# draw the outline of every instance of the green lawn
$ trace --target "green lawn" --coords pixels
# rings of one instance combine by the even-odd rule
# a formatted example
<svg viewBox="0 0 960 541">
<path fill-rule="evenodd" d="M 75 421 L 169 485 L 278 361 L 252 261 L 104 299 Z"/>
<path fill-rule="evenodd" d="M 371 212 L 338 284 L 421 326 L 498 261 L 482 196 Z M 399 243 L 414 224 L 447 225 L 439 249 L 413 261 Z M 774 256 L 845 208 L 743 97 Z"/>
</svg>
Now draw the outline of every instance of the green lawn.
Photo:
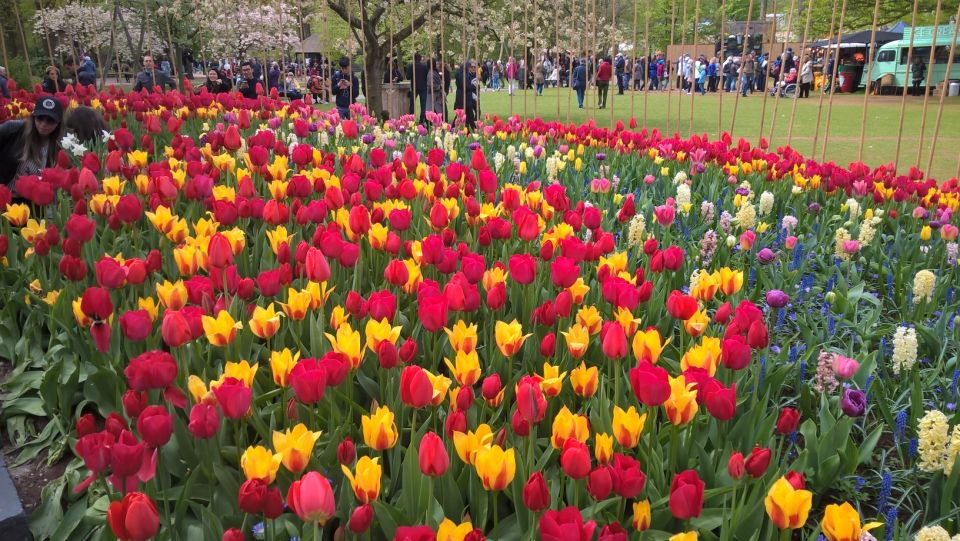
<svg viewBox="0 0 960 541">
<path fill-rule="evenodd" d="M 614 88 L 611 98 L 614 118 L 627 122 L 633 115 L 639 124 L 668 133 L 676 131 L 686 137 L 690 132 L 690 110 L 694 109 L 693 128 L 696 133 L 706 133 L 715 138 L 719 129 L 730 130 L 736 94 L 708 94 L 704 97 L 677 93 L 629 93 L 617 96 Z M 511 113 L 581 123 L 592 117 L 601 126 L 610 126 L 610 108 L 597 110 L 595 93 L 588 94 L 589 109 L 578 110 L 575 96 L 567 89 L 559 89 L 559 116 L 557 89 L 547 89 L 542 96 L 535 97 L 533 91 L 518 91 L 512 100 L 505 92 L 482 92 L 480 98 L 482 112 L 505 117 Z M 734 138 L 743 137 L 756 144 L 761 136 L 768 138 L 771 147 L 787 145 L 790 120 L 795 100 L 767 98 L 762 132 L 760 119 L 765 100 L 762 94 L 756 93 L 737 103 L 736 123 L 733 132 Z M 863 161 L 872 166 L 893 162 L 896 152 L 901 98 L 897 96 L 870 97 L 868 106 Z M 861 128 L 863 94 L 834 96 L 825 159 L 844 165 L 857 159 Z M 812 91 L 810 99 L 797 100 L 791 145 L 804 155 L 818 159 L 822 158 L 829 97 L 824 97 L 819 130 L 816 123 L 821 94 Z M 952 97 L 945 100 L 936 151 L 932 166 L 932 177 L 947 179 L 957 174 L 960 143 L 960 98 Z M 903 125 L 899 168 L 902 172 L 917 162 L 923 98 L 908 96 Z M 936 121 L 939 97 L 930 96 L 920 166 L 925 170 Z M 818 132 L 817 149 L 813 152 L 814 136 Z M 721 103 L 723 115 L 719 118 Z"/>
</svg>

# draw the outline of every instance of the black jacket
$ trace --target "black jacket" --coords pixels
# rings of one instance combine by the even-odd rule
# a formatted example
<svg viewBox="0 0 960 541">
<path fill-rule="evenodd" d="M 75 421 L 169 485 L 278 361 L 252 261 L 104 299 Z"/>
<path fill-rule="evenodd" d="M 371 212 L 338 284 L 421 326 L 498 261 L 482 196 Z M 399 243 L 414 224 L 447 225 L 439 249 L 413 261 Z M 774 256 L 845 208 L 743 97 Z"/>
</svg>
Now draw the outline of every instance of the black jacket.
<svg viewBox="0 0 960 541">
<path fill-rule="evenodd" d="M 455 93 L 455 109 L 475 110 L 477 105 L 476 100 L 477 87 L 473 84 L 474 76 L 462 68 L 457 71 L 455 76 L 457 85 Z"/>
<path fill-rule="evenodd" d="M 163 71 L 155 69 L 151 72 L 144 70 L 140 72 L 136 75 L 136 82 L 132 90 L 138 92 L 142 89 L 146 89 L 147 93 L 152 93 L 155 85 L 160 87 L 162 93 L 166 85 L 173 89 L 178 88 L 173 78 Z"/>
<path fill-rule="evenodd" d="M 335 96 L 335 105 L 339 108 L 348 108 L 351 104 L 356 102 L 356 98 L 360 92 L 360 84 L 359 79 L 355 76 L 350 76 L 351 86 L 345 89 L 338 88 L 340 80 L 347 80 L 347 74 L 340 70 L 336 71 L 331 79 L 331 87 L 332 91 Z"/>
<path fill-rule="evenodd" d="M 65 91 L 67 85 L 62 79 L 58 79 L 55 81 L 49 78 L 44 78 L 41 86 L 44 92 L 53 94 Z"/>
<path fill-rule="evenodd" d="M 245 79 L 241 78 L 237 86 L 237 90 L 247 99 L 257 99 L 257 94 L 256 87 L 258 83 L 257 79 Z"/>
<path fill-rule="evenodd" d="M 417 95 L 426 93 L 429 87 L 427 83 L 428 67 L 425 62 L 418 62 L 414 65 L 409 63 L 406 68 L 406 76 L 414 86 L 414 90 Z"/>
<path fill-rule="evenodd" d="M 19 166 L 24 144 L 23 135 L 25 124 L 25 120 L 12 120 L 0 124 L 0 184 L 10 186 L 13 182 Z"/>
<path fill-rule="evenodd" d="M 204 85 L 209 93 L 215 94 L 222 93 L 230 92 L 232 85 L 230 79 L 226 77 L 221 77 L 220 83 L 213 81 L 207 80 Z"/>
</svg>

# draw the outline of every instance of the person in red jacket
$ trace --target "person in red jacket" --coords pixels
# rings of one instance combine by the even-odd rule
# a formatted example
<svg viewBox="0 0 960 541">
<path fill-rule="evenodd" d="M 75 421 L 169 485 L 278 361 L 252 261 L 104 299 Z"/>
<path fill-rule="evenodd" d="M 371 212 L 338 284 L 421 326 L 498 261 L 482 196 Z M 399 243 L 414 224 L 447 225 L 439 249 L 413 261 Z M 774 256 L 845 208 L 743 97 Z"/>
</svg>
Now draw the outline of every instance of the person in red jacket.
<svg viewBox="0 0 960 541">
<path fill-rule="evenodd" d="M 612 67 L 609 58 L 603 58 L 598 68 L 597 73 L 595 78 L 598 91 L 598 107 L 603 110 L 606 107 L 610 81 L 612 76 Z"/>
</svg>

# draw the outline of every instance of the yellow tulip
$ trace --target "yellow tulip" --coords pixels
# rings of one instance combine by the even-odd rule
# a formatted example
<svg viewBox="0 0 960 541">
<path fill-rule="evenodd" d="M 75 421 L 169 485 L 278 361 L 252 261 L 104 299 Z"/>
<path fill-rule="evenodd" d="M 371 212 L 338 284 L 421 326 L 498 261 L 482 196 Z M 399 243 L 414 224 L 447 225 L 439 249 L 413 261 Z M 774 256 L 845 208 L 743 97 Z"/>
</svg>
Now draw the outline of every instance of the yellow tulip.
<svg viewBox="0 0 960 541">
<path fill-rule="evenodd" d="M 598 273 L 602 267 L 607 266 L 611 275 L 615 275 L 627 269 L 628 263 L 628 259 L 627 252 L 614 252 L 608 257 L 604 256 L 600 256 L 597 266 Z"/>
<path fill-rule="evenodd" d="M 555 449 L 562 449 L 565 443 L 569 439 L 574 439 L 580 442 L 585 442 L 589 436 L 590 432 L 587 418 L 583 415 L 579 414 L 573 414 L 565 405 L 554 418 L 552 425 L 552 432 L 551 443 Z"/>
<path fill-rule="evenodd" d="M 272 250 L 276 255 L 279 251 L 281 244 L 286 243 L 289 247 L 292 240 L 292 236 L 288 234 L 287 229 L 281 225 L 272 230 L 266 232 L 266 235 Z"/>
<path fill-rule="evenodd" d="M 345 465 L 341 465 L 341 469 L 349 481 L 356 497 L 361 503 L 366 504 L 370 503 L 378 498 L 381 486 L 382 467 L 379 464 L 379 458 L 371 458 L 365 455 L 357 461 L 355 468 L 355 474 Z"/>
<path fill-rule="evenodd" d="M 272 453 L 263 446 L 251 446 L 246 449 L 241 457 L 240 463 L 247 480 L 258 479 L 263 480 L 265 484 L 270 484 L 274 481 L 282 460 L 282 455 L 278 453 Z"/>
<path fill-rule="evenodd" d="M 489 292 L 494 287 L 499 284 L 505 284 L 508 276 L 508 271 L 502 266 L 496 265 L 493 267 L 485 271 L 481 281 L 485 291 Z"/>
<path fill-rule="evenodd" d="M 626 411 L 615 405 L 613 412 L 613 418 L 612 422 L 614 435 L 615 435 L 619 444 L 624 448 L 631 449 L 637 445 L 646 420 L 646 412 L 641 416 L 633 405 Z"/>
<path fill-rule="evenodd" d="M 302 472 L 308 464 L 315 444 L 322 432 L 311 432 L 302 422 L 284 432 L 273 431 L 273 447 L 282 457 L 282 463 L 287 470 L 294 473 Z"/>
<path fill-rule="evenodd" d="M 338 305 L 334 307 L 331 311 L 329 322 L 330 328 L 334 329 L 334 330 L 338 329 L 340 325 L 348 320 L 350 316 L 343 307 Z"/>
<path fill-rule="evenodd" d="M 696 401 L 697 391 L 691 389 L 695 384 L 686 382 L 685 376 L 681 375 L 675 378 L 670 377 L 669 382 L 671 389 L 671 395 L 663 405 L 667 415 L 672 424 L 677 425 L 681 425 L 690 422 L 698 410 L 698 405 Z"/>
<path fill-rule="evenodd" d="M 324 333 L 335 352 L 345 355 L 349 361 L 352 369 L 358 369 L 362 360 L 362 351 L 360 335 L 359 331 L 354 331 L 348 323 L 345 323 L 336 330 L 335 336 L 328 333 Z"/>
<path fill-rule="evenodd" d="M 698 533 L 695 531 L 691 531 L 689 532 L 677 533 L 669 538 L 668 541 L 698 541 Z"/>
<path fill-rule="evenodd" d="M 394 415 L 387 406 L 381 406 L 369 416 L 366 415 L 362 416 L 362 429 L 365 443 L 369 447 L 378 451 L 391 448 L 396 444 L 399 436 L 397 428 L 394 419 Z"/>
<path fill-rule="evenodd" d="M 45 220 L 41 220 L 38 222 L 31 217 L 22 228 L 20 232 L 21 236 L 29 243 L 33 245 L 36 240 L 46 235 L 47 227 Z"/>
<path fill-rule="evenodd" d="M 446 399 L 447 392 L 452 384 L 452 380 L 444 376 L 434 374 L 427 370 L 424 370 L 424 373 L 428 378 L 433 388 L 433 393 L 431 403 L 434 406 L 438 406 Z"/>
<path fill-rule="evenodd" d="M 463 320 L 458 320 L 452 329 L 446 328 L 444 329 L 449 339 L 452 348 L 458 352 L 469 353 L 473 352 L 476 346 L 478 338 L 478 324 L 467 325 Z"/>
<path fill-rule="evenodd" d="M 562 389 L 563 380 L 566 376 L 567 372 L 560 373 L 560 368 L 544 362 L 543 373 L 540 383 L 541 389 L 548 397 L 554 397 L 558 395 Z"/>
<path fill-rule="evenodd" d="M 610 462 L 613 456 L 613 436 L 605 433 L 598 433 L 595 435 L 594 454 L 599 464 L 606 464 Z"/>
<path fill-rule="evenodd" d="M 367 234 L 368 241 L 373 249 L 381 250 L 385 249 L 389 232 L 389 229 L 381 223 L 376 223 L 371 225 L 370 229 Z"/>
<path fill-rule="evenodd" d="M 445 363 L 460 385 L 466 387 L 470 387 L 480 379 L 481 371 L 478 353 L 474 350 L 467 352 L 457 350 L 454 361 L 444 358 Z"/>
<path fill-rule="evenodd" d="M 633 336 L 637 331 L 642 319 L 635 318 L 633 313 L 628 309 L 620 306 L 615 314 L 615 320 L 620 324 L 628 338 Z"/>
<path fill-rule="evenodd" d="M 268 183 L 268 190 L 273 198 L 278 201 L 282 201 L 286 198 L 288 182 L 281 180 L 275 180 Z"/>
<path fill-rule="evenodd" d="M 522 346 L 524 342 L 531 334 L 523 334 L 522 326 L 515 318 L 512 322 L 508 323 L 501 321 L 497 321 L 495 327 L 495 341 L 502 354 L 506 357 L 512 357 Z"/>
<path fill-rule="evenodd" d="M 475 431 L 462 432 L 456 431 L 453 433 L 454 445 L 460 459 L 466 464 L 474 464 L 477 452 L 481 449 L 492 445 L 493 439 L 493 434 L 490 426 L 486 424 L 480 424 Z"/>
<path fill-rule="evenodd" d="M 720 287 L 721 281 L 720 273 L 716 272 L 712 273 L 700 272 L 696 287 L 691 291 L 691 295 L 702 301 L 707 302 L 711 301 Z"/>
<path fill-rule="evenodd" d="M 188 390 L 194 400 L 195 403 L 207 403 L 213 405 L 217 403 L 212 391 L 208 391 L 206 384 L 196 375 L 191 375 L 188 377 L 187 386 Z"/>
<path fill-rule="evenodd" d="M 574 304 L 582 304 L 585 294 L 590 291 L 590 287 L 586 285 L 583 278 L 579 277 L 575 283 L 566 289 L 572 294 Z"/>
<path fill-rule="evenodd" d="M 325 304 L 335 287 L 332 287 L 328 289 L 326 281 L 319 283 L 312 281 L 307 283 L 305 290 L 311 295 L 310 309 L 318 309 Z"/>
<path fill-rule="evenodd" d="M 277 333 L 280 327 L 280 319 L 283 314 L 275 311 L 274 303 L 270 303 L 265 309 L 259 306 L 255 307 L 249 322 L 249 326 L 254 335 L 262 339 L 269 339 Z"/>
<path fill-rule="evenodd" d="M 290 170 L 288 166 L 289 161 L 287 155 L 275 155 L 272 163 L 267 166 L 268 171 L 272 179 L 284 179 Z"/>
<path fill-rule="evenodd" d="M 651 507 L 648 499 L 644 499 L 644 500 L 633 503 L 633 511 L 634 513 L 632 522 L 633 526 L 638 532 L 642 532 L 646 530 L 650 527 L 651 517 Z"/>
<path fill-rule="evenodd" d="M 286 348 L 281 351 L 277 351 L 271 352 L 270 359 L 270 364 L 274 382 L 281 387 L 286 387 L 288 382 L 288 376 L 297 363 L 301 355 L 299 351 L 293 354 L 289 348 Z"/>
<path fill-rule="evenodd" d="M 309 291 L 305 290 L 298 291 L 292 288 L 288 288 L 287 303 L 279 303 L 287 317 L 293 320 L 304 320 L 312 302 L 312 297 Z"/>
<path fill-rule="evenodd" d="M 236 228 L 221 232 L 226 237 L 230 244 L 234 255 L 239 255 L 243 250 L 245 246 L 245 234 L 242 229 Z"/>
<path fill-rule="evenodd" d="M 840 505 L 834 504 L 828 505 L 825 509 L 823 520 L 821 524 L 823 533 L 829 541 L 859 541 L 862 533 L 882 525 L 878 522 L 871 522 L 861 527 L 861 519 L 855 508 L 848 501 Z"/>
<path fill-rule="evenodd" d="M 217 382 L 221 382 L 228 378 L 234 378 L 244 383 L 246 387 L 252 389 L 255 376 L 258 369 L 258 363 L 251 364 L 246 360 L 242 360 L 238 362 L 229 362 L 225 363 L 223 374 Z"/>
<path fill-rule="evenodd" d="M 132 167 L 136 167 L 140 168 L 145 167 L 148 162 L 149 156 L 148 152 L 140 150 L 135 150 L 127 153 L 127 159 L 129 163 Z"/>
<path fill-rule="evenodd" d="M 474 466 L 478 476 L 482 482 L 484 489 L 489 491 L 504 490 L 512 481 L 516 472 L 515 449 L 504 450 L 496 444 L 486 448 L 482 448 L 476 453 Z"/>
<path fill-rule="evenodd" d="M 395 344 L 399 338 L 402 327 L 400 326 L 392 327 L 388 319 L 384 318 L 378 322 L 372 319 L 368 320 L 365 327 L 366 347 L 371 351 L 376 353 L 380 343 L 386 341 Z"/>
<path fill-rule="evenodd" d="M 931 239 L 932 233 L 931 227 L 928 224 L 922 227 L 920 234 L 920 240 L 924 241 L 928 241 Z"/>
<path fill-rule="evenodd" d="M 583 306 L 578 311 L 576 315 L 576 322 L 586 328 L 591 335 L 594 335 L 600 332 L 603 321 L 603 319 L 596 307 L 592 306 Z"/>
<path fill-rule="evenodd" d="M 570 371 L 570 381 L 573 391 L 578 395 L 584 398 L 589 398 L 596 393 L 598 386 L 598 368 L 594 366 L 588 368 L 582 360 L 580 366 Z"/>
<path fill-rule="evenodd" d="M 436 541 L 462 541 L 473 531 L 474 527 L 469 520 L 458 525 L 448 518 L 445 518 L 438 528 L 436 536 Z"/>
<path fill-rule="evenodd" d="M 802 528 L 806 522 L 812 505 L 812 492 L 805 490 L 798 490 L 786 479 L 781 477 L 773 484 L 764 500 L 765 509 L 772 522 L 781 530 Z"/>
<path fill-rule="evenodd" d="M 201 319 L 202 324 L 205 335 L 212 345 L 217 346 L 225 346 L 231 344 L 234 340 L 236 336 L 236 332 L 243 327 L 243 323 L 236 321 L 226 310 L 222 310 L 218 313 L 216 318 L 204 315 Z"/>
<path fill-rule="evenodd" d="M 178 310 L 184 306 L 188 300 L 188 292 L 186 287 L 182 281 L 178 281 L 174 283 L 165 280 L 162 284 L 158 283 L 154 286 L 161 305 L 170 310 Z"/>
<path fill-rule="evenodd" d="M 78 325 L 82 328 L 89 327 L 93 322 L 92 318 L 85 314 L 81 308 L 82 298 L 76 298 L 72 303 L 72 311 Z"/>
<path fill-rule="evenodd" d="M 681 370 L 685 371 L 690 368 L 703 368 L 709 373 L 711 377 L 715 374 L 720 361 L 721 351 L 721 342 L 720 338 L 714 337 L 703 337 L 700 343 L 692 347 L 685 353 L 681 359 Z"/>
<path fill-rule="evenodd" d="M 159 308 L 156 303 L 153 297 L 142 297 L 138 299 L 138 308 L 145 311 L 149 314 L 151 321 L 155 322 L 157 320 L 159 313 Z"/>
<path fill-rule="evenodd" d="M 727 296 L 730 296 L 735 294 L 742 288 L 744 280 L 744 271 L 734 270 L 728 267 L 725 267 L 718 270 L 719 288 L 722 293 Z"/>
<path fill-rule="evenodd" d="M 657 363 L 661 354 L 664 349 L 671 341 L 672 337 L 668 338 L 665 343 L 656 327 L 652 327 L 646 330 L 638 332 L 634 335 L 632 343 L 632 350 L 637 361 L 647 360 L 653 364 Z"/>
<path fill-rule="evenodd" d="M 575 322 L 566 332 L 560 332 L 564 337 L 569 352 L 574 359 L 579 359 L 584 355 L 589 345 L 590 334 L 585 326 Z"/>
<path fill-rule="evenodd" d="M 206 254 L 198 246 L 190 244 L 175 247 L 173 251 L 174 260 L 180 275 L 186 277 L 192 276 L 201 268 L 206 267 Z"/>
<path fill-rule="evenodd" d="M 699 310 L 692 316 L 683 322 L 684 329 L 687 334 L 693 337 L 697 337 L 703 334 L 708 327 L 711 320 L 707 315 L 705 310 Z"/>
</svg>

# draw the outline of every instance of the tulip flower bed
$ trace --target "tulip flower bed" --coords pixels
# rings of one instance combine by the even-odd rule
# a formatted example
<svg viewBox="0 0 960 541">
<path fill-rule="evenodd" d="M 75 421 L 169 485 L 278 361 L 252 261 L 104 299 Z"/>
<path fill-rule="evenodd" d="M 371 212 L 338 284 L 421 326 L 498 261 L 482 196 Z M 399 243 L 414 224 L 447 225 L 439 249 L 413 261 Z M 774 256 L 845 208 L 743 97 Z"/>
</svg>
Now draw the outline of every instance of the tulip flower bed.
<svg viewBox="0 0 960 541">
<path fill-rule="evenodd" d="M 958 358 L 957 180 L 945 183 L 858 164 L 845 168 L 807 160 L 789 148 L 770 150 L 731 141 L 525 120 L 490 120 L 470 135 L 456 127 L 416 127 L 409 118 L 378 125 L 359 108 L 349 122 L 298 103 L 114 92 L 68 97 L 103 110 L 113 133 L 90 149 L 68 140 L 56 166 L 1 190 L 0 355 L 13 364 L 2 412 L 22 460 L 73 456 L 65 475 L 49 485 L 31 524 L 38 538 L 200 539 L 627 540 L 900 539 L 945 539 L 960 532 Z M 32 105 L 24 93 L 1 114 L 24 116 Z"/>
</svg>

